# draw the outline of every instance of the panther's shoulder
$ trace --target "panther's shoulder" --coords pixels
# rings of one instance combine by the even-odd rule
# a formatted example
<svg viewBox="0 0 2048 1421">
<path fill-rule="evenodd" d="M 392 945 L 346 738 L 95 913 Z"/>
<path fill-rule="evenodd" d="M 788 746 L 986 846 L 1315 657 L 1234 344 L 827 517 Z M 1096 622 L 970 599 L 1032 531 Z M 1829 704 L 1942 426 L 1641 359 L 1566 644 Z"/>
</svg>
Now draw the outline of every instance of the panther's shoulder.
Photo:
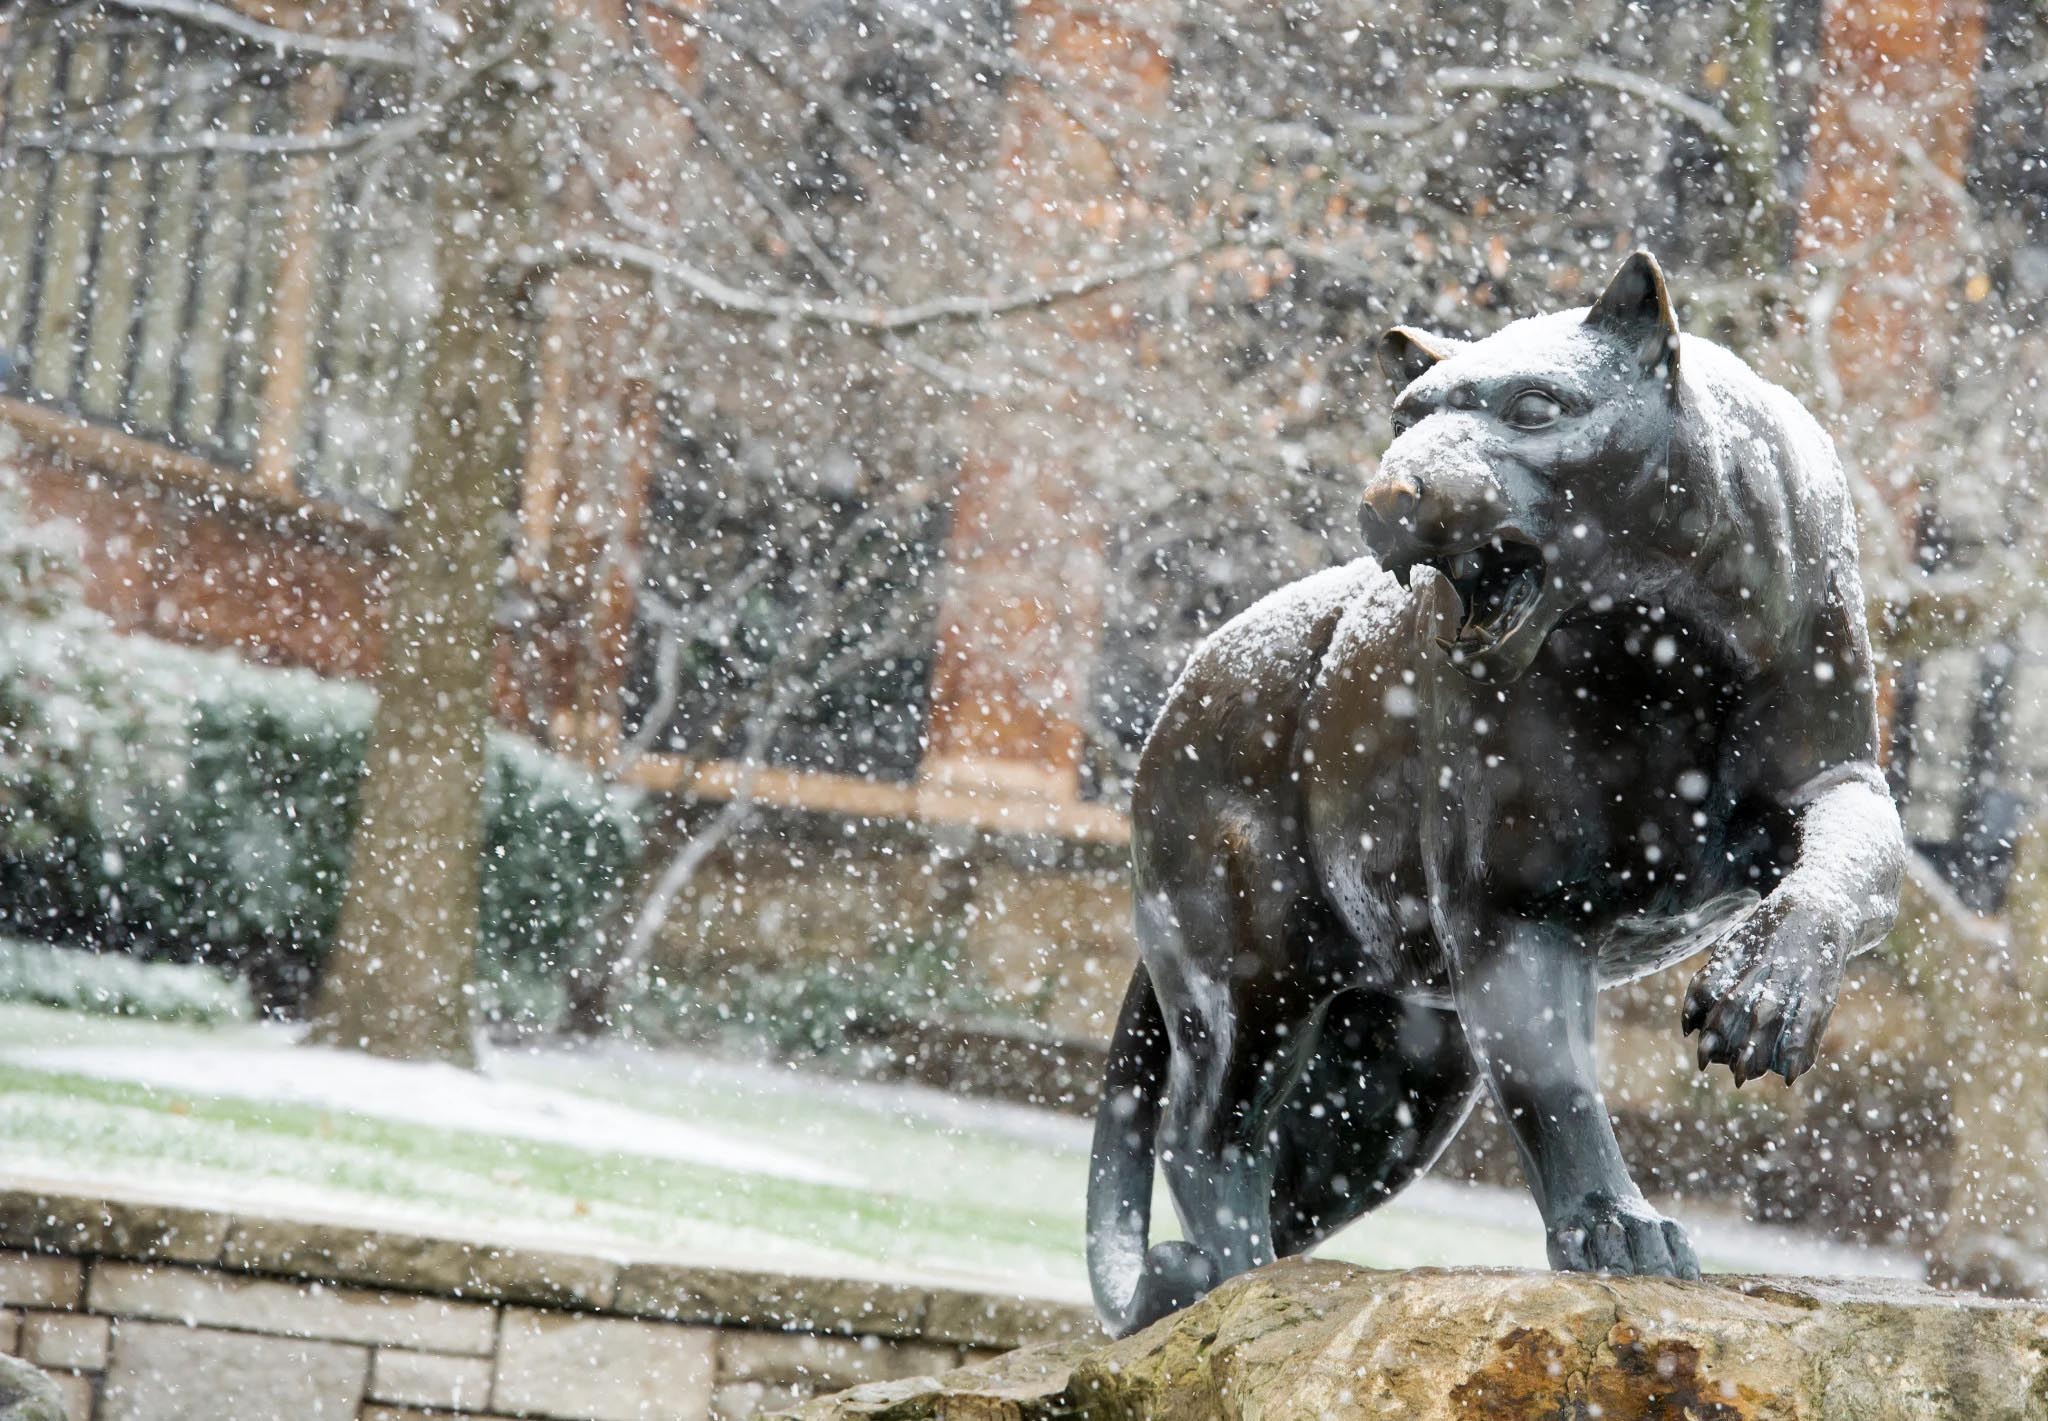
<svg viewBox="0 0 2048 1421">
<path fill-rule="evenodd" d="M 1833 505 L 1847 500 L 1846 479 L 1832 439 L 1795 395 L 1763 376 L 1732 351 L 1704 337 L 1682 336 L 1680 366 L 1692 417 L 1681 421 L 1680 433 L 1728 468 L 1758 472 L 1768 468 L 1777 486 L 1793 501 Z"/>
<path fill-rule="evenodd" d="M 1780 631 L 1836 591 L 1837 579 L 1854 574 L 1855 516 L 1847 478 L 1832 439 L 1796 397 L 1754 370 L 1736 354 L 1702 337 L 1682 337 L 1680 364 L 1685 394 L 1678 427 L 1679 453 L 1692 499 L 1712 499 L 1710 524 L 1718 531 L 1705 545 L 1709 560 L 1728 564 L 1727 582 L 1780 589 L 1780 605 L 1770 610 Z"/>
</svg>

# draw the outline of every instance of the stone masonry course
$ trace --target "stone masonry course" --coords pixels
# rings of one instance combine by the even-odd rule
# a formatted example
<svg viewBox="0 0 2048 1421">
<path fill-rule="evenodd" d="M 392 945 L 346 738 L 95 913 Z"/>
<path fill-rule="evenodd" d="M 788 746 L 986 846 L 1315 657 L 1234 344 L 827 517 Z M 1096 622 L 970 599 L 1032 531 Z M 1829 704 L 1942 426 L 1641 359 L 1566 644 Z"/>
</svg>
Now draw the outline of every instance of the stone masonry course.
<svg viewBox="0 0 2048 1421">
<path fill-rule="evenodd" d="M 58 1384 L 72 1421 L 632 1421 L 738 1421 L 853 1385 L 933 1375 L 1019 1344 L 1093 1336 L 1093 1314 L 1075 1304 L 882 1279 L 811 1276 L 578 1253 L 345 1224 L 17 1189 L 0 1191 L 0 1350 L 41 1366 Z"/>
</svg>

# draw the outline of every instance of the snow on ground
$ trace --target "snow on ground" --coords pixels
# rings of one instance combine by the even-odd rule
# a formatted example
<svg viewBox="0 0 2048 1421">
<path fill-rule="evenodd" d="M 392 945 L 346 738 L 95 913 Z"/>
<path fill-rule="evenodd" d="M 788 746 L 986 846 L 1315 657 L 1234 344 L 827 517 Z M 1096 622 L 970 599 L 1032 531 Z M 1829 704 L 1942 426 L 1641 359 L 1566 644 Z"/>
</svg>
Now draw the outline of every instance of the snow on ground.
<svg viewBox="0 0 2048 1421">
<path fill-rule="evenodd" d="M 1078 1119 L 911 1086 L 855 1084 L 771 1066 L 737 1064 L 619 1046 L 488 1053 L 478 1074 L 305 1048 L 276 1027 L 199 1027 L 84 1017 L 33 1006 L 0 1006 L 0 1184 L 63 1188 L 606 1252 L 761 1268 L 922 1279 L 1074 1299 L 1086 1297 L 1080 1247 L 1089 1127 Z M 1326 1254 L 1378 1266 L 1477 1264 L 1543 1267 L 1536 1213 L 1524 1192 L 1424 1181 L 1332 1243 Z M 1729 1270 L 1917 1276 L 1917 1261 L 1686 1209 L 1679 1209 L 1709 1265 Z M 1163 1196 L 1154 1218 L 1172 1219 Z"/>
<path fill-rule="evenodd" d="M 628 1148 L 635 1153 L 713 1165 L 721 1169 L 815 1183 L 849 1184 L 851 1176 L 824 1163 L 661 1116 L 581 1095 L 442 1064 L 395 1062 L 354 1053 L 301 1045 L 289 1050 L 264 1050 L 256 1063 L 248 1046 L 74 1046 L 0 1052 L 0 1058 L 35 1069 L 126 1081 L 189 1094 L 302 1104 L 418 1125 L 541 1141 L 600 1151 Z"/>
</svg>

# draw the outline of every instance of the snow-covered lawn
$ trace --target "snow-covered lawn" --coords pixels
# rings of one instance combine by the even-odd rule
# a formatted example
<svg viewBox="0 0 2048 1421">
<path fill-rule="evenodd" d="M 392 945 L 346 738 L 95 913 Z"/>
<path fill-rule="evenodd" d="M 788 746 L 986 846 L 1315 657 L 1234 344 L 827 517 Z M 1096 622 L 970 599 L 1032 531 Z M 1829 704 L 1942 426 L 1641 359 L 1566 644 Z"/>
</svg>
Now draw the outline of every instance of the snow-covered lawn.
<svg viewBox="0 0 2048 1421">
<path fill-rule="evenodd" d="M 282 1213 L 750 1267 L 808 1269 L 983 1284 L 1059 1298 L 1085 1298 L 1080 1248 L 1088 1130 L 1082 1121 L 915 1088 L 855 1085 L 782 1070 L 617 1047 L 490 1055 L 478 1074 L 299 1047 L 284 1029 L 246 1024 L 211 1028 L 77 1015 L 38 1006 L 0 1004 L 0 1185 L 34 1184 Z M 1327 1253 L 1381 1266 L 1470 1263 L 1542 1266 L 1534 1209 L 1520 1193 L 1424 1182 L 1338 1240 Z M 1686 1213 L 1709 1264 L 1748 1271 L 1913 1273 L 1911 1262 Z"/>
</svg>

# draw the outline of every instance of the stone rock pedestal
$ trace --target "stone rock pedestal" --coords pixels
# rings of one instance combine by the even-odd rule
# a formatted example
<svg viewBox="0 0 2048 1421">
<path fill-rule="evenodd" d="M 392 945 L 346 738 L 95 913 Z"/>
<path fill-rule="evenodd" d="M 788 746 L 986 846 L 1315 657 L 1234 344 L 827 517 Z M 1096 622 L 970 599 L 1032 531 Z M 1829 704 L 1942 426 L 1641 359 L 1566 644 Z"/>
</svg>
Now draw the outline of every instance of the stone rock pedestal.
<svg viewBox="0 0 2048 1421">
<path fill-rule="evenodd" d="M 0 1356 L 0 1421 L 66 1421 L 66 1411 L 62 1397 L 54 1383 L 35 1367 L 11 1357 Z"/>
<path fill-rule="evenodd" d="M 1396 1418 L 1400 1421 L 1867 1421 L 2048 1419 L 2048 1306 L 1996 1301 L 1883 1282 L 1717 1276 L 1704 1283 L 1498 1271 L 1372 1271 L 1334 1262 L 1286 1261 L 1229 1283 L 1204 1302 L 1129 1339 L 1035 1346 L 937 1377 L 884 1382 L 819 1399 L 792 1414 L 807 1421 L 1195 1421 L 1199 1418 Z"/>
</svg>

